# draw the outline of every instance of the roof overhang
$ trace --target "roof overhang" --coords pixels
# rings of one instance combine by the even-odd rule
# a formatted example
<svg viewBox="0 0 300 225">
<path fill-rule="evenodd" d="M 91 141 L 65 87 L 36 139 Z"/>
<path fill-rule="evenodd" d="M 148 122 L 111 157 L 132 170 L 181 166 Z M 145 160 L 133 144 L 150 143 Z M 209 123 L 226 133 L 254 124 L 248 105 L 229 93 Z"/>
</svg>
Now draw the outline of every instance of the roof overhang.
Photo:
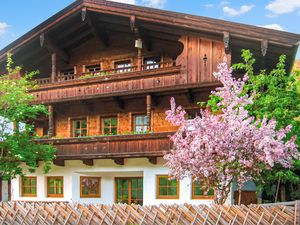
<svg viewBox="0 0 300 225">
<path fill-rule="evenodd" d="M 22 36 L 0 51 L 0 62 L 6 58 L 7 52 L 16 53 L 26 46 L 35 41 L 44 33 L 50 32 L 66 21 L 76 17 L 83 17 L 86 12 L 93 12 L 113 16 L 118 16 L 128 19 L 128 23 L 133 16 L 136 21 L 141 21 L 147 24 L 148 27 L 155 29 L 163 27 L 164 32 L 172 34 L 181 34 L 200 35 L 217 38 L 222 40 L 225 34 L 229 34 L 233 45 L 239 50 L 247 43 L 251 44 L 252 48 L 261 51 L 261 47 L 263 43 L 267 43 L 270 50 L 277 54 L 287 54 L 288 61 L 292 64 L 296 55 L 300 39 L 300 35 L 286 32 L 231 22 L 215 19 L 156 9 L 102 0 L 78 0 L 73 3 L 45 21 L 27 33 Z M 287 69 L 292 69 L 290 64 Z"/>
</svg>

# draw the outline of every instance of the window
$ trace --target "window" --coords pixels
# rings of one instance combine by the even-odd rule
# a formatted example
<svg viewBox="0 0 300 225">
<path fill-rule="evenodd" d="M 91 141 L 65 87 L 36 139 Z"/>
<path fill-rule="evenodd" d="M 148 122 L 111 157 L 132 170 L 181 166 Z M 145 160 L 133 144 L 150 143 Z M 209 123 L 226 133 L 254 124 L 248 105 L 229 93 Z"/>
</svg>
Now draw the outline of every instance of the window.
<svg viewBox="0 0 300 225">
<path fill-rule="evenodd" d="M 95 72 L 102 70 L 101 69 L 101 68 L 100 64 L 98 64 L 94 65 L 86 66 L 86 72 L 92 72 L 90 73 Z"/>
<path fill-rule="evenodd" d="M 115 62 L 115 65 L 114 66 L 116 70 L 117 68 L 116 72 L 119 73 L 131 72 L 132 70 L 132 64 L 130 60 L 125 60 L 127 61 L 121 61 Z"/>
<path fill-rule="evenodd" d="M 99 177 L 80 177 L 80 197 L 83 198 L 94 198 L 99 197 L 100 199 L 101 193 L 100 188 L 101 178 Z"/>
<path fill-rule="evenodd" d="M 61 176 L 57 177 L 47 177 L 47 197 L 63 197 L 63 177 Z"/>
<path fill-rule="evenodd" d="M 108 118 L 103 118 L 102 121 L 102 134 L 109 135 L 117 135 L 118 131 L 117 129 L 118 127 L 118 122 L 117 117 L 110 117 Z"/>
<path fill-rule="evenodd" d="M 208 190 L 207 191 L 203 189 L 203 185 L 201 185 L 201 183 L 196 180 L 193 180 L 192 183 L 192 198 L 195 199 L 213 199 L 214 197 L 214 189 L 211 188 Z"/>
<path fill-rule="evenodd" d="M 134 132 L 138 132 L 143 133 L 147 132 L 148 128 L 148 119 L 147 115 L 135 115 L 133 118 L 133 128 Z"/>
<path fill-rule="evenodd" d="M 72 133 L 73 137 L 76 137 L 87 136 L 87 120 L 85 119 L 80 119 L 76 120 L 72 120 Z"/>
<path fill-rule="evenodd" d="M 22 197 L 36 197 L 37 195 L 37 177 L 22 177 L 21 184 L 22 184 L 21 188 L 22 192 Z"/>
<path fill-rule="evenodd" d="M 144 69 L 153 69 L 160 68 L 160 57 L 148 57 L 144 59 Z"/>
<path fill-rule="evenodd" d="M 115 202 L 118 203 L 134 204 L 138 204 L 142 205 L 143 203 L 143 178 L 141 177 L 123 177 L 119 178 L 115 178 Z"/>
<path fill-rule="evenodd" d="M 157 198 L 160 199 L 178 199 L 179 197 L 179 181 L 175 180 L 169 180 L 169 177 L 166 175 L 158 175 L 157 177 L 156 190 Z"/>
</svg>

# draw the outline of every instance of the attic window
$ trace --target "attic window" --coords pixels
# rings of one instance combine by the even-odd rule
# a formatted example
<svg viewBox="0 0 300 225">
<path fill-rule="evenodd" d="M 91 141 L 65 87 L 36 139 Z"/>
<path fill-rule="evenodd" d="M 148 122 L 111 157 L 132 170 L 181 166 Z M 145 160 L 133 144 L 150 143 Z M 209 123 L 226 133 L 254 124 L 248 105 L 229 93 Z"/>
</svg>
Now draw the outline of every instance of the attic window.
<svg viewBox="0 0 300 225">
<path fill-rule="evenodd" d="M 160 67 L 160 63 L 161 61 L 160 57 L 148 57 L 144 59 L 144 69 L 148 70 L 149 69 L 156 69 Z"/>
<path fill-rule="evenodd" d="M 96 64 L 94 65 L 86 66 L 86 72 L 92 72 L 90 73 L 95 72 L 102 70 L 101 69 L 101 68 L 100 64 Z"/>
<path fill-rule="evenodd" d="M 114 66 L 116 70 L 117 73 L 122 73 L 131 72 L 132 70 L 132 64 L 130 60 L 125 60 L 127 61 L 119 61 L 115 62 Z"/>
</svg>

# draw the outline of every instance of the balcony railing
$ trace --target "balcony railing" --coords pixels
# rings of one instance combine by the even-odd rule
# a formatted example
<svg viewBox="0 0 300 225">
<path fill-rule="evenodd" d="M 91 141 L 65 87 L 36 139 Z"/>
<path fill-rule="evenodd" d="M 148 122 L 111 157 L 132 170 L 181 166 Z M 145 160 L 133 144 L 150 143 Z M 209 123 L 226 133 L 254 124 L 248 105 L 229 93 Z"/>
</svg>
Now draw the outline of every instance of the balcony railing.
<svg viewBox="0 0 300 225">
<path fill-rule="evenodd" d="M 104 136 L 90 137 L 73 138 L 57 139 L 38 139 L 37 142 L 42 143 L 52 143 L 57 149 L 57 159 L 70 160 L 97 159 L 129 158 L 163 156 L 164 153 L 171 150 L 172 146 L 169 136 L 174 133 L 169 132 L 164 133 L 137 134 L 127 135 Z"/>
<path fill-rule="evenodd" d="M 76 74 L 60 75 L 55 77 L 55 79 L 52 83 L 51 77 L 36 79 L 37 84 L 40 85 L 45 85 L 53 83 L 72 81 L 74 80 L 91 78 L 98 77 L 104 77 L 116 74 L 138 72 L 148 70 L 146 71 L 153 70 L 154 70 L 162 68 L 166 68 L 175 67 L 176 65 L 176 61 L 168 61 L 166 62 L 162 62 L 150 64 L 142 65 L 140 70 L 137 66 L 124 67 L 122 68 L 117 68 L 105 70 L 89 72 L 82 73 Z"/>
<path fill-rule="evenodd" d="M 150 92 L 158 92 L 162 90 L 171 89 L 175 87 L 182 87 L 187 84 L 185 76 L 180 76 L 181 72 L 181 66 L 176 66 L 173 61 L 155 64 L 158 66 L 150 65 L 145 65 L 137 71 L 137 67 L 130 67 L 130 72 L 128 68 L 120 68 L 111 70 L 101 71 L 56 77 L 54 81 L 50 83 L 50 78 L 37 81 L 41 84 L 37 89 L 30 91 L 35 98 L 34 103 L 43 104 L 49 104 L 61 102 L 90 99 L 102 97 L 109 97 L 126 95 L 134 93 L 134 94 Z M 127 69 L 127 73 L 123 71 Z"/>
</svg>

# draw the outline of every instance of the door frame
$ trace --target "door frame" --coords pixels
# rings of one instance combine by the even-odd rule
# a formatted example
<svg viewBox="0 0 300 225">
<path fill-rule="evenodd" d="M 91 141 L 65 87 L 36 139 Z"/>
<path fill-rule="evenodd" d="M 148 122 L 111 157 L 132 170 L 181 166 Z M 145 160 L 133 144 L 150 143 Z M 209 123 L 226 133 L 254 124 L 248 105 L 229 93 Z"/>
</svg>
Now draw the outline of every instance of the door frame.
<svg viewBox="0 0 300 225">
<path fill-rule="evenodd" d="M 128 187 L 128 204 L 130 205 L 132 202 L 131 196 L 132 192 L 131 194 L 132 188 L 132 184 L 131 186 L 132 179 L 137 179 L 141 178 L 143 182 L 144 180 L 142 176 L 134 176 L 132 177 L 115 177 L 114 182 L 114 203 L 118 202 L 117 201 L 117 179 L 127 179 L 129 180 Z M 144 190 L 144 184 L 142 190 L 143 192 Z"/>
</svg>

